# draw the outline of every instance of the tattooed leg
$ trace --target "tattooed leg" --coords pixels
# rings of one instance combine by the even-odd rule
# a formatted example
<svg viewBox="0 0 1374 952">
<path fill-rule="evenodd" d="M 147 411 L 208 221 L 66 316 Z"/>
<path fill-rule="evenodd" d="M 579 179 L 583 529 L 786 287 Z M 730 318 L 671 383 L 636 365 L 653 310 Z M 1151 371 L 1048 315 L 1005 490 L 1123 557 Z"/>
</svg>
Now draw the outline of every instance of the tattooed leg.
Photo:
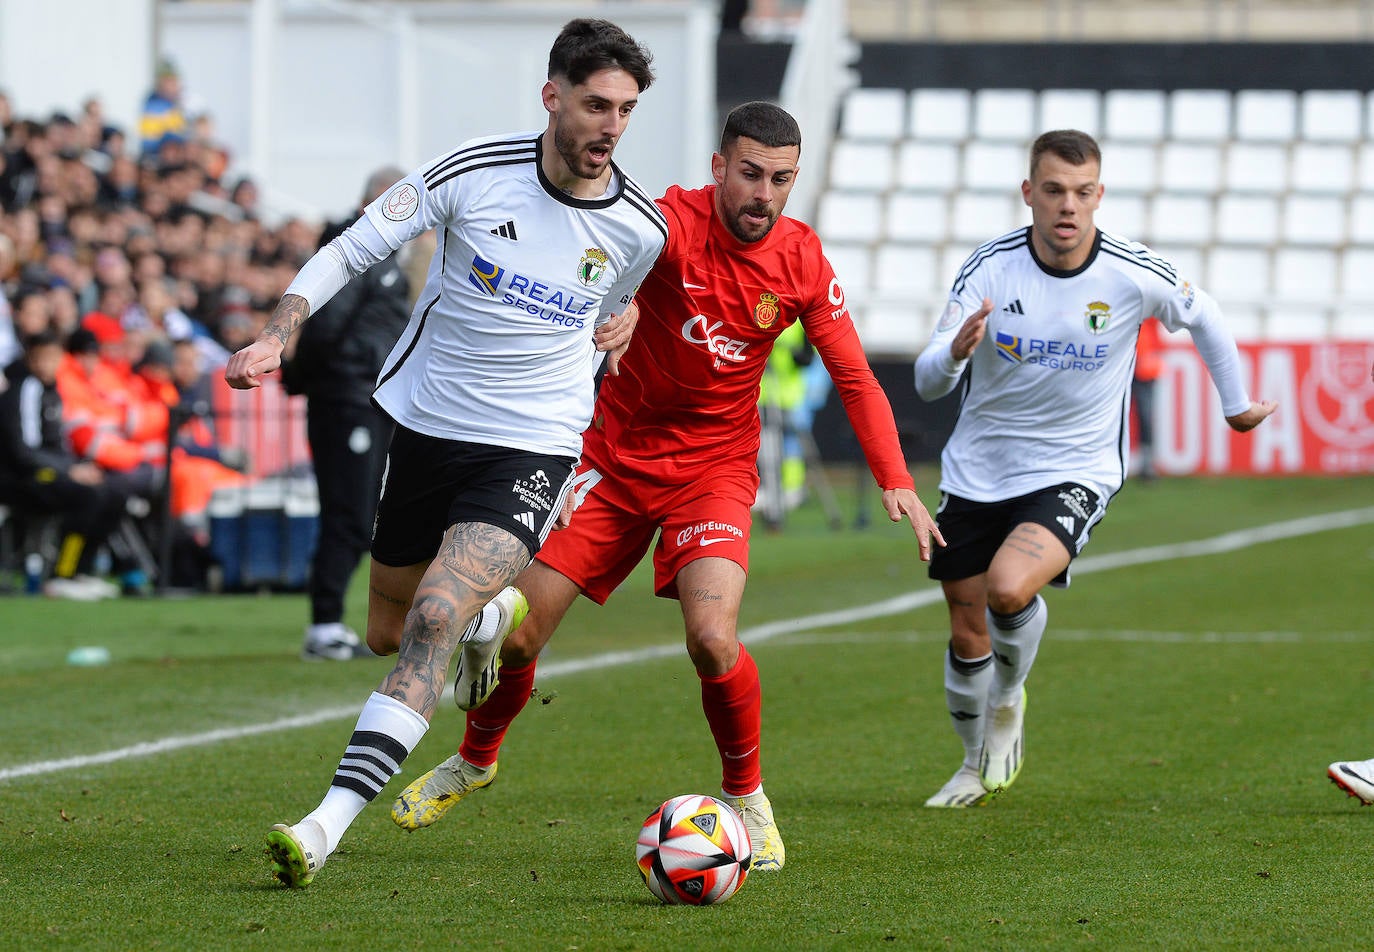
<svg viewBox="0 0 1374 952">
<path fill-rule="evenodd" d="M 404 622 L 396 666 L 384 680 L 378 692 L 400 701 L 431 720 L 446 682 L 449 664 L 467 625 L 489 600 L 509 584 L 530 561 L 530 552 L 516 536 L 502 529 L 483 523 L 466 523 L 449 527 L 438 554 L 423 574 Z"/>
</svg>

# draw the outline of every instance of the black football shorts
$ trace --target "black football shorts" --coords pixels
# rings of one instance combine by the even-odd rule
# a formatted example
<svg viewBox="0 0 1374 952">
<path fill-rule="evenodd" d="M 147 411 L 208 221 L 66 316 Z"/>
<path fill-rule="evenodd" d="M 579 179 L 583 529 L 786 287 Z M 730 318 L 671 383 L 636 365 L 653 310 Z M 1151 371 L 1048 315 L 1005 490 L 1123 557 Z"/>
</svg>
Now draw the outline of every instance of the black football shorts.
<svg viewBox="0 0 1374 952">
<path fill-rule="evenodd" d="M 433 559 L 448 527 L 463 523 L 490 524 L 509 531 L 525 544 L 533 558 L 558 518 L 576 459 L 535 453 L 519 449 L 436 438 L 420 434 L 398 425 L 391 440 L 370 550 L 375 560 L 389 566 L 411 565 Z"/>
</svg>

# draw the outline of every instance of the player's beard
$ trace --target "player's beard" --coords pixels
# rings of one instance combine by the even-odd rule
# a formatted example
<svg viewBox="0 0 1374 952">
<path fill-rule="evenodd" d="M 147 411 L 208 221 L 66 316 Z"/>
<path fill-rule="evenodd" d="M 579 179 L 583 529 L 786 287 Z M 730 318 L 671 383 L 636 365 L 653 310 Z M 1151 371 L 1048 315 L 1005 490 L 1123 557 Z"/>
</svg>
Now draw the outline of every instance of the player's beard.
<svg viewBox="0 0 1374 952">
<path fill-rule="evenodd" d="M 555 148 L 570 171 L 577 177 L 590 180 L 599 179 L 609 168 L 615 142 L 602 139 L 579 144 L 573 135 L 560 127 L 555 127 L 554 142 Z M 598 167 L 591 164 L 588 159 L 586 150 L 594 145 L 603 145 L 607 150 L 607 159 L 605 164 Z"/>
<path fill-rule="evenodd" d="M 743 205 L 726 218 L 727 227 L 735 238 L 744 243 L 754 243 L 762 240 L 771 230 L 779 215 L 767 205 Z M 753 222 L 746 222 L 744 217 L 747 213 L 766 216 L 767 221 L 761 225 Z"/>
</svg>

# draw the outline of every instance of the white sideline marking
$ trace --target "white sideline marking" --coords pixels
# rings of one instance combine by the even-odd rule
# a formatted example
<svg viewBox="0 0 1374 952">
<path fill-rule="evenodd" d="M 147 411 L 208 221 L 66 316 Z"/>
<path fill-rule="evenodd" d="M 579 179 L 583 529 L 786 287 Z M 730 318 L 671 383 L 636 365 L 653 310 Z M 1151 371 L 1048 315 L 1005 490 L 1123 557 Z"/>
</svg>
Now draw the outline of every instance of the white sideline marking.
<svg viewBox="0 0 1374 952">
<path fill-rule="evenodd" d="M 1163 545 L 1081 558 L 1074 562 L 1074 573 L 1082 574 L 1171 559 L 1218 554 L 1268 542 L 1374 522 L 1374 506 L 1311 516 L 1227 533 L 1207 539 Z M 357 717 L 358 706 L 324 708 L 309 714 L 257 724 L 166 738 L 93 754 L 36 762 L 0 769 L 0 781 L 77 769 L 338 720 Z M 941 589 L 930 588 L 864 606 L 770 622 L 741 631 L 740 640 L 753 644 L 785 635 L 901 613 L 941 601 Z M 609 653 L 540 665 L 541 678 L 630 664 L 681 654 L 680 643 Z M 1122 640 L 1174 640 L 1173 633 L 1121 632 L 1104 637 Z M 1267 633 L 1273 641 L 1286 640 L 1289 633 Z M 1204 633 L 1219 641 L 1230 640 L 1225 634 Z"/>
</svg>

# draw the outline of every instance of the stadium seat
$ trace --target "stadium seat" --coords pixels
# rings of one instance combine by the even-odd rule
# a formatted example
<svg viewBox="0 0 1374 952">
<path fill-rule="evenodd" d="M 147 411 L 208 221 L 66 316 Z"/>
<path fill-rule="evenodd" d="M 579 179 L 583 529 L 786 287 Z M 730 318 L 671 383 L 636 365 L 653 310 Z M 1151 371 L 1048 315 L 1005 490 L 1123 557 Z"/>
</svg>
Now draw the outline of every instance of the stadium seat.
<svg viewBox="0 0 1374 952">
<path fill-rule="evenodd" d="M 1355 171 L 1355 187 L 1362 192 L 1374 192 L 1374 142 L 1366 142 L 1357 147 L 1354 161 Z"/>
<path fill-rule="evenodd" d="M 1217 145 L 1199 143 L 1167 142 L 1162 149 L 1160 182 L 1164 188 L 1172 192 L 1194 192 L 1210 194 L 1216 192 L 1220 186 L 1222 175 L 1221 151 Z"/>
<path fill-rule="evenodd" d="M 873 281 L 872 270 L 873 253 L 866 244 L 842 242 L 825 243 L 825 253 L 846 293 L 846 297 L 851 304 L 871 297 Z"/>
<path fill-rule="evenodd" d="M 950 235 L 955 241 L 976 244 L 989 240 L 1014 228 L 1028 220 L 1029 212 L 1019 195 L 1008 192 L 965 192 L 955 194 L 952 209 L 950 227 Z"/>
<path fill-rule="evenodd" d="M 1349 302 L 1374 303 L 1374 247 L 1349 247 L 1341 254 L 1340 267 L 1340 297 L 1342 301 Z M 1369 339 L 1374 340 L 1374 335 Z"/>
<path fill-rule="evenodd" d="M 1101 94 L 1095 90 L 1065 89 L 1052 89 L 1041 92 L 1039 100 L 1039 120 L 1037 133 L 1059 129 L 1076 129 L 1096 137 L 1101 133 Z"/>
<path fill-rule="evenodd" d="M 1106 137 L 1114 140 L 1155 142 L 1165 138 L 1165 94 L 1157 90 L 1108 90 L 1104 98 L 1105 114 L 1104 130 Z"/>
<path fill-rule="evenodd" d="M 835 191 L 822 194 L 817 217 L 819 233 L 825 241 L 873 241 L 882 234 L 883 209 L 881 200 L 877 193 L 865 192 L 842 192 Z"/>
<path fill-rule="evenodd" d="M 1354 341 L 1364 343 L 1374 340 L 1374 311 L 1366 310 L 1351 310 L 1337 309 L 1332 315 L 1327 333 L 1330 338 L 1346 341 Z"/>
<path fill-rule="evenodd" d="M 890 240 L 917 243 L 933 243 L 943 241 L 948 233 L 948 202 L 944 195 L 932 193 L 914 192 L 896 192 L 889 197 L 887 203 L 888 208 L 886 237 Z"/>
<path fill-rule="evenodd" d="M 1222 90 L 1182 89 L 1170 93 L 1169 136 L 1175 140 L 1188 142 L 1222 142 L 1230 137 L 1231 123 L 1231 94 Z"/>
<path fill-rule="evenodd" d="M 1275 306 L 1269 309 L 1265 317 L 1264 328 L 1264 338 L 1271 341 L 1292 341 L 1299 342 L 1325 339 L 1329 332 L 1329 323 L 1324 309 L 1312 304 L 1302 305 Z"/>
<path fill-rule="evenodd" d="M 868 354 L 911 354 L 920 350 L 928 341 L 933 318 L 917 307 L 908 302 L 887 304 L 874 304 L 864 308 L 859 329 L 864 349 Z"/>
<path fill-rule="evenodd" d="M 1135 240 L 1146 232 L 1147 224 L 1146 200 L 1142 195 L 1117 192 L 1114 188 L 1109 188 L 1095 217 L 1096 223 L 1105 230 L 1121 238 Z"/>
<path fill-rule="evenodd" d="M 1226 326 L 1238 342 L 1250 342 L 1262 340 L 1264 322 L 1262 313 L 1258 307 L 1248 304 L 1231 304 L 1225 301 L 1221 301 L 1223 317 Z"/>
<path fill-rule="evenodd" d="M 1331 194 L 1343 194 L 1349 192 L 1354 185 L 1354 155 L 1350 147 L 1342 144 L 1300 142 L 1293 147 L 1292 155 L 1291 188 L 1301 192 Z"/>
<path fill-rule="evenodd" d="M 832 187 L 839 189 L 883 192 L 891 189 L 894 181 L 894 155 L 891 143 L 842 139 L 834 144 L 831 155 L 830 168 Z"/>
<path fill-rule="evenodd" d="M 1281 241 L 1291 245 L 1338 246 L 1345 243 L 1347 231 L 1346 224 L 1346 209 L 1344 201 L 1338 197 L 1312 196 L 1290 194 L 1283 202 Z"/>
<path fill-rule="evenodd" d="M 1307 141 L 1354 143 L 1361 139 L 1363 123 L 1363 105 L 1360 92 L 1352 90 L 1308 90 L 1301 93 L 1301 137 Z"/>
<path fill-rule="evenodd" d="M 1103 159 L 1101 179 L 1110 191 L 1126 191 L 1134 193 L 1152 193 L 1158 185 L 1157 148 L 1154 144 L 1120 143 L 1111 141 L 1102 143 Z"/>
<path fill-rule="evenodd" d="M 955 280 L 975 249 L 975 245 L 970 243 L 950 243 L 941 250 L 937 279 L 942 292 L 942 301 L 954 284 Z M 996 233 L 989 233 L 983 240 L 990 240 L 998 236 Z"/>
<path fill-rule="evenodd" d="M 942 296 L 946 283 L 938 271 L 938 255 L 934 246 L 888 243 L 879 248 L 875 259 L 874 284 L 875 297 L 879 299 L 897 297 L 925 299 Z"/>
<path fill-rule="evenodd" d="M 958 187 L 960 172 L 960 151 L 958 145 L 952 143 L 906 140 L 899 147 L 897 162 L 897 184 L 900 189 L 914 190 L 951 191 Z"/>
<path fill-rule="evenodd" d="M 1349 209 L 1348 240 L 1352 243 L 1367 245 L 1374 245 L 1374 195 L 1368 194 L 1359 194 L 1351 201 Z"/>
<path fill-rule="evenodd" d="M 1336 284 L 1336 254 L 1328 248 L 1295 248 L 1281 247 L 1274 255 L 1274 294 L 1280 301 L 1304 302 L 1312 308 L 1318 299 L 1320 290 L 1334 288 Z"/>
<path fill-rule="evenodd" d="M 1157 247 L 1172 244 L 1193 246 L 1204 245 L 1211 240 L 1213 229 L 1211 199 L 1160 192 L 1151 199 L 1150 216 L 1149 243 Z"/>
<path fill-rule="evenodd" d="M 976 140 L 967 144 L 964 149 L 962 181 L 965 188 L 987 190 L 1002 190 L 1018 188 L 1027 173 L 1027 152 L 1024 144 L 990 143 Z"/>
<path fill-rule="evenodd" d="M 902 138 L 904 132 L 907 93 L 900 89 L 854 88 L 845 97 L 841 123 L 841 134 L 847 138 L 892 141 Z"/>
<path fill-rule="evenodd" d="M 1225 193 L 1218 199 L 1216 239 L 1220 242 L 1235 245 L 1271 245 L 1279 239 L 1279 200 L 1273 196 L 1243 193 Z"/>
<path fill-rule="evenodd" d="M 1270 272 L 1270 254 L 1268 250 L 1259 248 L 1216 245 L 1211 248 L 1208 255 L 1207 266 L 1202 286 L 1225 306 L 1229 302 L 1259 303 L 1267 297 L 1269 292 L 1268 279 Z"/>
<path fill-rule="evenodd" d="M 1015 143 L 1019 149 L 1037 134 L 1036 108 L 1036 96 L 1030 89 L 980 89 L 973 96 L 973 131 L 977 138 L 986 141 Z"/>
<path fill-rule="evenodd" d="M 968 137 L 970 129 L 970 110 L 971 92 L 965 89 L 931 89 L 916 89 L 911 95 L 909 103 L 909 135 L 917 140 L 962 141 Z"/>
<path fill-rule="evenodd" d="M 1232 190 L 1277 193 L 1287 188 L 1287 155 L 1284 146 L 1267 144 L 1233 143 L 1228 150 L 1226 160 L 1226 187 Z"/>
<path fill-rule="evenodd" d="M 1287 142 L 1296 137 L 1297 94 L 1289 90 L 1264 90 L 1248 89 L 1239 91 L 1236 95 L 1236 138 L 1248 141 L 1273 142 Z"/>
</svg>

